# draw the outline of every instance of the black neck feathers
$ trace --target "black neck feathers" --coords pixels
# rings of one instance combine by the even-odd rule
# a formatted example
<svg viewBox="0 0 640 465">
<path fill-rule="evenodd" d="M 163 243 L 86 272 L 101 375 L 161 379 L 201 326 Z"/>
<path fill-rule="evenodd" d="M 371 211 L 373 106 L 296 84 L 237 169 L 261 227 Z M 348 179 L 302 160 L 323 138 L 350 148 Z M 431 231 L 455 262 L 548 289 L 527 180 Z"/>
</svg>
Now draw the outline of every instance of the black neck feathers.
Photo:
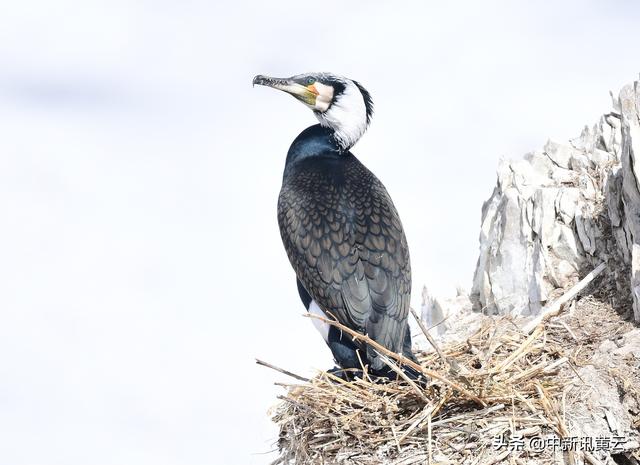
<svg viewBox="0 0 640 465">
<path fill-rule="evenodd" d="M 290 147 L 286 158 L 285 173 L 296 163 L 309 158 L 338 158 L 348 153 L 339 146 L 335 139 L 333 130 L 318 124 L 307 128 L 298 135 Z"/>
</svg>

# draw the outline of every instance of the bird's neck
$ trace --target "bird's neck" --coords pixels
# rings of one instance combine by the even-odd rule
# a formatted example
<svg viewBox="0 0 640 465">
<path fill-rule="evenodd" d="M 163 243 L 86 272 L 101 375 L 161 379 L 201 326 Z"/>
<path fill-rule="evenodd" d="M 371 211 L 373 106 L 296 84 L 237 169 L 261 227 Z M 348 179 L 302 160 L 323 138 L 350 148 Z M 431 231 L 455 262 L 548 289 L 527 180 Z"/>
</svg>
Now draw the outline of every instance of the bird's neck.
<svg viewBox="0 0 640 465">
<path fill-rule="evenodd" d="M 286 161 L 285 172 L 300 161 L 312 158 L 337 158 L 349 154 L 348 150 L 342 148 L 335 135 L 334 130 L 317 124 L 306 129 L 296 137 L 288 152 Z"/>
</svg>

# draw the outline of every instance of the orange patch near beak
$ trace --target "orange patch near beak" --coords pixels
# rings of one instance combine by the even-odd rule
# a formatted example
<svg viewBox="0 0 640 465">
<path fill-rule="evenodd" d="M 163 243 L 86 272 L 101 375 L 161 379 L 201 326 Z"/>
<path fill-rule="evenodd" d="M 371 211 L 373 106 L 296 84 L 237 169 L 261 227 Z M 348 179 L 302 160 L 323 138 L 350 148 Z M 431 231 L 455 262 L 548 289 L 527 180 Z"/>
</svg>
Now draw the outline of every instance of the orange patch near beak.
<svg viewBox="0 0 640 465">
<path fill-rule="evenodd" d="M 315 95 L 319 95 L 319 93 L 314 84 L 307 86 L 307 89 Z"/>
</svg>

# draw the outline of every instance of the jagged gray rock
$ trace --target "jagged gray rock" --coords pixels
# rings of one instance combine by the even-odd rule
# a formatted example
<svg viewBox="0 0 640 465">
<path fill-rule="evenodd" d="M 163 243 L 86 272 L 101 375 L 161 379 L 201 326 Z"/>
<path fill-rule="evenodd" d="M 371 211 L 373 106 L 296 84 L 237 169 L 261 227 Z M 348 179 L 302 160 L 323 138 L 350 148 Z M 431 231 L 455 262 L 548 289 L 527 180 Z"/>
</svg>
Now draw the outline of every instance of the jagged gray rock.
<svg viewBox="0 0 640 465">
<path fill-rule="evenodd" d="M 549 140 L 542 150 L 528 154 L 521 160 L 500 162 L 497 173 L 497 184 L 491 196 L 483 205 L 480 238 L 480 252 L 474 277 L 471 295 L 476 309 L 491 314 L 505 314 L 528 315 L 537 314 L 553 293 L 572 285 L 598 263 L 604 261 L 610 264 L 621 289 L 632 294 L 635 320 L 640 321 L 640 207 L 639 168 L 635 163 L 635 156 L 640 153 L 640 85 L 636 82 L 623 88 L 618 98 L 614 99 L 614 111 L 602 116 L 593 128 L 585 127 L 580 137 L 566 143 Z"/>
<path fill-rule="evenodd" d="M 622 213 L 619 208 L 615 213 L 622 223 L 618 226 L 624 230 L 618 234 L 624 259 L 631 264 L 631 287 L 635 320 L 640 322 L 640 194 L 638 173 L 640 169 L 636 165 L 636 154 L 640 155 L 640 92 L 639 85 L 637 81 L 632 85 L 625 86 L 620 93 L 619 102 L 622 122 L 621 127 L 621 169 L 618 174 L 622 177 L 621 194 L 616 204 L 623 205 Z"/>
</svg>

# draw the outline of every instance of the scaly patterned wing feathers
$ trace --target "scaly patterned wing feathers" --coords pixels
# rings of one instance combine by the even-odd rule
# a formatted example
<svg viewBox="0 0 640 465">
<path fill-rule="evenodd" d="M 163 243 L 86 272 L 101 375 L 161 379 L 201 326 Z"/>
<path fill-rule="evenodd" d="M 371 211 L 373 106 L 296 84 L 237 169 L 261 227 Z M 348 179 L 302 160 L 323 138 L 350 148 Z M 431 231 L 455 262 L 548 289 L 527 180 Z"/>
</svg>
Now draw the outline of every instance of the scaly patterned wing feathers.
<svg viewBox="0 0 640 465">
<path fill-rule="evenodd" d="M 299 279 L 309 293 L 325 312 L 334 316 L 342 323 L 369 336 L 391 350 L 401 352 L 405 333 L 410 291 L 410 268 L 407 244 L 397 212 L 383 185 L 362 165 L 352 156 L 343 163 L 340 176 L 335 175 L 336 165 L 332 166 L 331 176 L 324 167 L 308 166 L 291 175 L 283 185 L 279 200 L 278 217 L 282 237 L 287 253 Z M 374 370 L 382 368 L 382 361 L 368 348 L 367 355 Z"/>
</svg>

